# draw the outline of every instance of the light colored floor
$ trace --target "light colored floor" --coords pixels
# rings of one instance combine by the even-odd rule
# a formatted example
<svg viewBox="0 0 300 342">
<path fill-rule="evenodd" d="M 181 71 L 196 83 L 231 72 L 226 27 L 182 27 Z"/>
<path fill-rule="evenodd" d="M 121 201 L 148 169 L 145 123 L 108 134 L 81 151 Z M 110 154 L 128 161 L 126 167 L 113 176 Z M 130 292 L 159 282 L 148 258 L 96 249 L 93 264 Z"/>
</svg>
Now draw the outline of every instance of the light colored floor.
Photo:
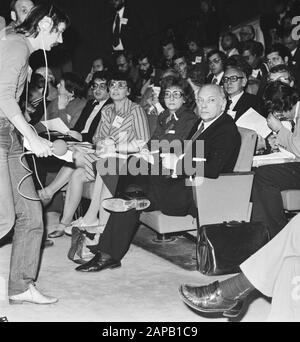
<svg viewBox="0 0 300 342">
<path fill-rule="evenodd" d="M 201 275 L 197 272 L 191 272 L 185 271 L 175 265 L 137 247 L 133 245 L 124 259 L 121 269 L 103 271 L 99 273 L 81 273 L 73 270 L 77 266 L 65 257 L 70 244 L 70 238 L 64 237 L 55 240 L 55 246 L 44 251 L 38 283 L 38 287 L 47 294 L 59 297 L 59 303 L 49 306 L 40 306 L 27 304 L 11 306 L 0 295 L 0 316 L 7 316 L 10 322 L 66 322 L 70 321 L 83 322 L 191 322 L 228 321 L 224 319 L 210 319 L 202 317 L 191 311 L 183 304 L 178 295 L 178 288 L 181 283 L 188 283 L 205 284 L 215 280 Z M 263 297 L 258 297 L 250 306 L 242 322 L 265 321 L 271 306 Z M 0 249 L 0 285 L 7 281 L 9 269 L 9 262 L 11 246 L 7 245 Z"/>
</svg>

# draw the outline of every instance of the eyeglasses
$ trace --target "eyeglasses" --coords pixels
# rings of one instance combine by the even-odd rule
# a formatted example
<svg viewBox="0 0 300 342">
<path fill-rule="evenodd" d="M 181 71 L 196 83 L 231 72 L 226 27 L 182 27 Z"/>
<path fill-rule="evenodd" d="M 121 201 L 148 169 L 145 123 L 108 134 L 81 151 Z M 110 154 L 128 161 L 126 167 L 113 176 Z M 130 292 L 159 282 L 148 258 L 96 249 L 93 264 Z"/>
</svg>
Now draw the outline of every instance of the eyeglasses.
<svg viewBox="0 0 300 342">
<path fill-rule="evenodd" d="M 212 60 L 209 60 L 208 64 L 210 65 L 214 64 L 218 64 L 221 60 L 221 58 L 216 58 Z"/>
<path fill-rule="evenodd" d="M 106 82 L 101 83 L 97 84 L 99 83 L 93 83 L 91 87 L 92 91 L 93 90 L 99 89 L 98 88 L 102 90 L 106 90 L 107 89 L 107 85 Z"/>
<path fill-rule="evenodd" d="M 164 98 L 166 99 L 170 99 L 172 97 L 175 99 L 179 99 L 183 97 L 184 93 L 183 95 L 183 92 L 179 91 L 175 91 L 173 92 L 169 91 L 165 91 L 164 94 Z"/>
<path fill-rule="evenodd" d="M 127 81 L 110 81 L 109 84 L 109 88 L 116 88 L 123 89 L 127 88 Z"/>
<path fill-rule="evenodd" d="M 201 97 L 196 97 L 196 100 L 197 104 L 202 105 L 204 104 L 205 101 L 207 104 L 214 104 L 217 100 L 217 98 L 213 97 L 208 98 L 206 101 Z"/>
<path fill-rule="evenodd" d="M 239 79 L 243 79 L 245 77 L 240 76 L 242 77 L 235 76 L 232 76 L 228 77 L 223 77 L 223 83 L 229 83 L 229 81 L 233 83 L 233 82 L 237 82 Z"/>
</svg>

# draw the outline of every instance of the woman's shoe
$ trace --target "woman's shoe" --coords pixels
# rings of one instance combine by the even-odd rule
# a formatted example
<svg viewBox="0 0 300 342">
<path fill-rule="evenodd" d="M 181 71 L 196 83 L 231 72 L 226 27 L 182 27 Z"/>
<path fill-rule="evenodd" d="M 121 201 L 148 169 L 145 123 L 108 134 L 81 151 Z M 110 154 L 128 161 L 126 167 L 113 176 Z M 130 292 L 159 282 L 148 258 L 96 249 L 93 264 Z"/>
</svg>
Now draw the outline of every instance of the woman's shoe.
<svg viewBox="0 0 300 342">
<path fill-rule="evenodd" d="M 53 196 L 48 193 L 45 188 L 42 189 L 37 191 L 39 197 L 44 207 L 48 206 L 51 202 L 53 198 Z"/>
<path fill-rule="evenodd" d="M 56 229 L 52 232 L 48 234 L 48 237 L 51 238 L 58 238 L 64 235 L 65 234 L 65 230 L 67 227 L 68 226 L 62 223 L 59 223 Z"/>
<path fill-rule="evenodd" d="M 65 229 L 64 231 L 67 236 L 72 236 L 72 229 L 73 227 L 77 227 L 80 229 L 85 230 L 90 233 L 100 233 L 105 229 L 99 225 L 99 221 L 98 219 L 93 223 L 88 225 L 83 221 L 83 217 L 80 217 L 80 218 L 72 222 L 70 226 L 69 224 Z"/>
</svg>

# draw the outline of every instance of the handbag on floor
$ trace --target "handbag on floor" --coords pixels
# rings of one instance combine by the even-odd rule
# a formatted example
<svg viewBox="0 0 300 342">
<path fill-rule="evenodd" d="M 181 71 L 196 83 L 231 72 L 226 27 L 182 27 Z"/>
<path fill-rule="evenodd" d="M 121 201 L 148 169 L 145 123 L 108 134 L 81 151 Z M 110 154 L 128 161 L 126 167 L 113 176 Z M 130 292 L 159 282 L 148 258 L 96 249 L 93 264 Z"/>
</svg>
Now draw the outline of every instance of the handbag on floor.
<svg viewBox="0 0 300 342">
<path fill-rule="evenodd" d="M 243 263 L 247 259 L 265 245 L 270 239 L 268 230 L 266 226 L 259 222 L 228 222 L 230 223 L 225 222 L 221 224 L 204 225 L 199 228 L 198 229 L 196 249 L 197 259 L 197 269 L 204 275 L 212 276 L 239 273 L 240 271 L 239 265 Z"/>
<path fill-rule="evenodd" d="M 93 234 L 89 233 L 85 230 L 81 230 L 81 229 L 77 227 L 73 227 L 72 230 L 71 246 L 68 254 L 68 258 L 72 261 L 78 264 L 83 264 L 87 262 L 92 259 L 94 255 L 91 251 L 90 247 L 97 245 L 99 240 L 100 234 Z"/>
</svg>

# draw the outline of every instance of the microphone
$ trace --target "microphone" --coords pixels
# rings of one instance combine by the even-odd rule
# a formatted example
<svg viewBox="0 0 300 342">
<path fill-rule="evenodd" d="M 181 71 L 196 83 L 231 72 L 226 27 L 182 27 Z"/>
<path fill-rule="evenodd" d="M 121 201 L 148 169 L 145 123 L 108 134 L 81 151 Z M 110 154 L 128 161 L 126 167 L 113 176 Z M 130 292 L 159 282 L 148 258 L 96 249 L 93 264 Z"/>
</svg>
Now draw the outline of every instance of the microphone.
<svg viewBox="0 0 300 342">
<path fill-rule="evenodd" d="M 68 149 L 67 143 L 64 140 L 60 139 L 56 139 L 52 144 L 52 150 L 53 154 L 59 157 L 63 156 L 67 153 Z M 29 151 L 24 153 L 25 154 L 33 154 L 33 152 L 32 152 L 29 144 L 26 138 L 24 138 L 24 147 Z"/>
<path fill-rule="evenodd" d="M 62 156 L 66 154 L 68 150 L 68 148 L 67 144 L 64 140 L 60 139 L 53 141 L 52 150 L 53 154 L 57 155 L 58 156 Z"/>
</svg>

